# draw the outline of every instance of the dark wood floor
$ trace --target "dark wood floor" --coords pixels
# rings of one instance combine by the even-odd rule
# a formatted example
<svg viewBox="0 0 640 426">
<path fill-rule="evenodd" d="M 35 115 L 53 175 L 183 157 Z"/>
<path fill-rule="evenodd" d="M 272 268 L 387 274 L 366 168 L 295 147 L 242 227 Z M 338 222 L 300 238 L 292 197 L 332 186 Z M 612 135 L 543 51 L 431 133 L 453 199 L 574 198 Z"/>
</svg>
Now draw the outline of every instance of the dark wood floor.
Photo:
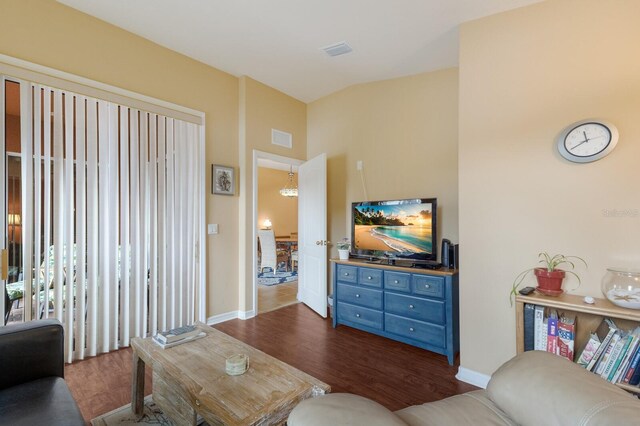
<svg viewBox="0 0 640 426">
<path fill-rule="evenodd" d="M 330 320 L 324 320 L 301 303 L 260 315 L 250 320 L 231 320 L 214 327 L 249 344 L 331 385 L 333 392 L 350 392 L 370 398 L 394 411 L 412 405 L 437 400 L 477 388 L 455 380 L 457 366 L 449 366 L 445 357 L 401 343 L 343 326 L 333 329 Z M 130 402 L 131 388 L 131 349 L 125 349 L 72 364 L 65 367 L 66 378 L 84 417 L 88 421 L 97 416 Z M 147 370 L 145 394 L 151 393 L 149 368 Z"/>
</svg>

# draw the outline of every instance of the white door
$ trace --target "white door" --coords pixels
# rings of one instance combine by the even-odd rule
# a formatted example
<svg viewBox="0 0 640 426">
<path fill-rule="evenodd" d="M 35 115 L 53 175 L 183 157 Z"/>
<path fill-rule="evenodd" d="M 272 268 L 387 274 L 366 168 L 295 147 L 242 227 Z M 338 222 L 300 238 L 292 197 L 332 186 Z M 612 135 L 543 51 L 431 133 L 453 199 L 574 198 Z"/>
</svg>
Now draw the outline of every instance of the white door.
<svg viewBox="0 0 640 426">
<path fill-rule="evenodd" d="M 326 154 L 323 153 L 301 165 L 299 169 L 298 181 L 299 193 L 298 207 L 299 245 L 299 299 L 324 318 L 327 318 L 327 296 L 328 292 L 327 281 L 327 239 L 326 219 L 327 215 L 326 196 Z"/>
</svg>

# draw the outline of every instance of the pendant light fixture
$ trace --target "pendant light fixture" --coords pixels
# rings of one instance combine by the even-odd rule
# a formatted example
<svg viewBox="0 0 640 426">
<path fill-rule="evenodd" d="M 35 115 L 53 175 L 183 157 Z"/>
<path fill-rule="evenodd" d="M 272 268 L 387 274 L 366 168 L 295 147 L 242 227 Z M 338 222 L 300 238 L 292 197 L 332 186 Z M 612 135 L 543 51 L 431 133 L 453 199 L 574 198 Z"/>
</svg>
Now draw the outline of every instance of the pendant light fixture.
<svg viewBox="0 0 640 426">
<path fill-rule="evenodd" d="M 288 180 L 285 186 L 279 191 L 282 196 L 289 197 L 297 197 L 298 195 L 298 189 L 296 185 L 294 184 L 293 180 L 294 174 L 292 170 L 292 166 L 290 166 L 290 171 L 288 174 Z"/>
</svg>

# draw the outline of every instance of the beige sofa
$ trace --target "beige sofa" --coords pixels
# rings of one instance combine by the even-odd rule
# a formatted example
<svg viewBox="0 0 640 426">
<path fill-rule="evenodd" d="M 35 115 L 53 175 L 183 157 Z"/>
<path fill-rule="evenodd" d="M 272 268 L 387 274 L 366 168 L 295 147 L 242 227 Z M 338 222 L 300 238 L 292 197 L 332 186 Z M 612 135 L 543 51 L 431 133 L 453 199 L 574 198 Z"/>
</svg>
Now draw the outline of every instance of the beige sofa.
<svg viewBox="0 0 640 426">
<path fill-rule="evenodd" d="M 288 426 L 325 426 L 352 425 L 375 426 L 390 425 L 407 426 L 456 425 L 560 425 L 564 426 L 575 425 L 640 425 L 640 400 L 597 376 L 560 357 L 539 351 L 530 351 L 515 357 L 500 367 L 493 375 L 486 390 L 479 390 L 437 401 L 392 412 L 371 400 L 351 394 L 331 394 L 303 401 L 292 412 L 287 422 Z"/>
</svg>

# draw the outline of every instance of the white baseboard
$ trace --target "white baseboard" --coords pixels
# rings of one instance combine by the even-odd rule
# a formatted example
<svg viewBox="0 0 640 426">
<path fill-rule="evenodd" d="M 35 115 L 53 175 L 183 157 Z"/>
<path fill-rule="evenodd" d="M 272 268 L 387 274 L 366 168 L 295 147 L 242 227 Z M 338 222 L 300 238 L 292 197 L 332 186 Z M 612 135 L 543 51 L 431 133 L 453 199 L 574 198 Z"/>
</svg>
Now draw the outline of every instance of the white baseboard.
<svg viewBox="0 0 640 426">
<path fill-rule="evenodd" d="M 207 319 L 207 324 L 210 325 L 216 324 L 227 321 L 233 319 L 237 319 L 239 316 L 239 311 L 232 311 L 226 313 L 215 315 Z"/>
<path fill-rule="evenodd" d="M 459 380 L 481 388 L 486 389 L 488 383 L 491 378 L 491 376 L 474 371 L 460 366 L 456 375 L 455 378 Z"/>
<path fill-rule="evenodd" d="M 256 316 L 255 310 L 251 310 L 247 311 L 238 311 L 238 318 L 242 320 L 246 320 L 252 318 Z"/>
<path fill-rule="evenodd" d="M 256 316 L 254 309 L 249 311 L 232 311 L 225 313 L 212 316 L 207 319 L 207 324 L 210 325 L 221 323 L 229 320 L 236 319 L 246 320 Z"/>
</svg>

